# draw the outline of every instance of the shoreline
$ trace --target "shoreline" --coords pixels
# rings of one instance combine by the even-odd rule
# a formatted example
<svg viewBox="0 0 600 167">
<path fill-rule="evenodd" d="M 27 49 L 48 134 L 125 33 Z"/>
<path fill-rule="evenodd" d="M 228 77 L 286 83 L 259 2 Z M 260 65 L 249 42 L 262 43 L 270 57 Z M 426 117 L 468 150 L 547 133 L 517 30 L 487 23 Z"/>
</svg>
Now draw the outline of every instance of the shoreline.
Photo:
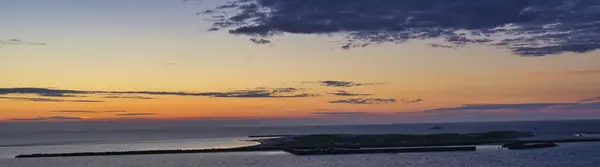
<svg viewBox="0 0 600 167">
<path fill-rule="evenodd" d="M 70 157 L 93 156 L 141 155 L 160 154 L 180 154 L 203 153 L 238 152 L 282 151 L 297 155 L 351 154 L 378 153 L 428 152 L 467 151 L 475 151 L 477 146 L 490 144 L 499 145 L 516 142 L 523 143 L 567 143 L 590 142 L 600 142 L 600 138 L 577 138 L 546 140 L 528 140 L 527 138 L 534 136 L 527 132 L 505 131 L 493 131 L 491 132 L 464 134 L 428 134 L 424 135 L 406 134 L 330 134 L 308 135 L 262 135 L 263 139 L 246 140 L 249 142 L 257 142 L 257 145 L 232 148 L 190 149 L 154 150 L 132 151 L 85 152 L 65 153 L 55 153 L 23 154 L 15 156 L 15 158 Z"/>
</svg>

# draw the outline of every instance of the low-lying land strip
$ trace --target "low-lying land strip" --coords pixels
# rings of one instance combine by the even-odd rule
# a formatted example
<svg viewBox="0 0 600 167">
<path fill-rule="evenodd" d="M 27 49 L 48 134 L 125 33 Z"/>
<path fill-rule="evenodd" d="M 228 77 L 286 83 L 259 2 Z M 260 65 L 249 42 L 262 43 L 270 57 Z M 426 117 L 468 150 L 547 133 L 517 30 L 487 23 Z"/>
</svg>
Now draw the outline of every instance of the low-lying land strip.
<svg viewBox="0 0 600 167">
<path fill-rule="evenodd" d="M 450 133 L 428 134 L 325 134 L 303 135 L 280 135 L 260 136 L 263 137 L 274 137 L 272 138 L 252 140 L 261 143 L 253 146 L 223 149 L 198 149 L 176 150 L 158 150 L 136 151 L 100 152 L 68 153 L 18 155 L 16 158 L 60 157 L 85 156 L 137 155 L 152 154 L 170 154 L 193 153 L 239 152 L 260 151 L 286 151 L 298 155 L 305 153 L 311 153 L 306 155 L 329 154 L 358 153 L 411 152 L 456 151 L 469 151 L 474 150 L 474 145 L 491 144 L 503 144 L 516 142 L 535 143 L 547 143 L 551 142 L 555 143 L 578 142 L 600 142 L 600 138 L 579 138 L 552 140 L 527 140 L 528 137 L 535 137 L 534 133 L 515 131 L 490 131 L 492 132 L 474 133 Z"/>
</svg>

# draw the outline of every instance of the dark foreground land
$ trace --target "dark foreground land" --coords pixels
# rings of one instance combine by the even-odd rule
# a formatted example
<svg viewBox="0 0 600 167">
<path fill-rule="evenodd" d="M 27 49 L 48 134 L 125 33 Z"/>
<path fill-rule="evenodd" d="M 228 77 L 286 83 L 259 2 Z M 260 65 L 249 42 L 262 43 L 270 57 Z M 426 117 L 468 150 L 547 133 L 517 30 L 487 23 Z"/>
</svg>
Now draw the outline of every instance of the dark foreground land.
<svg viewBox="0 0 600 167">
<path fill-rule="evenodd" d="M 600 142 L 600 138 L 579 138 L 555 140 L 528 140 L 526 138 L 536 136 L 532 133 L 515 131 L 491 131 L 493 132 L 473 133 L 465 133 L 461 134 L 455 133 L 429 134 L 327 134 L 305 135 L 292 136 L 290 135 L 278 135 L 278 138 L 261 139 L 253 140 L 261 143 L 259 145 L 245 147 L 222 149 L 200 149 L 178 150 L 159 150 L 137 151 L 103 152 L 67 153 L 18 155 L 16 158 L 60 157 L 87 156 L 135 155 L 158 154 L 206 153 L 229 152 L 272 151 L 285 151 L 297 155 L 347 154 L 366 153 L 391 153 L 414 152 L 435 152 L 458 151 L 475 151 L 474 145 L 491 144 L 496 144 L 500 145 L 510 143 L 552 143 L 579 142 Z"/>
<path fill-rule="evenodd" d="M 305 155 L 321 155 L 344 154 L 362 154 L 385 153 L 404 153 L 427 152 L 449 152 L 476 151 L 476 146 L 450 146 L 448 147 L 415 147 L 393 148 L 374 148 L 354 149 L 336 148 L 314 149 L 303 149 L 287 148 L 283 150 L 287 152 L 298 156 Z"/>
<path fill-rule="evenodd" d="M 448 146 L 473 145 L 499 143 L 514 141 L 521 138 L 534 137 L 534 133 L 513 131 L 491 131 L 493 132 L 473 133 L 466 133 L 462 134 L 456 133 L 424 134 L 327 134 L 305 135 L 282 138 L 259 140 L 263 145 L 267 145 L 283 147 L 302 148 L 326 147 L 349 148 L 368 148 L 391 147 L 418 147 L 422 146 L 426 147 L 435 146 Z"/>
</svg>

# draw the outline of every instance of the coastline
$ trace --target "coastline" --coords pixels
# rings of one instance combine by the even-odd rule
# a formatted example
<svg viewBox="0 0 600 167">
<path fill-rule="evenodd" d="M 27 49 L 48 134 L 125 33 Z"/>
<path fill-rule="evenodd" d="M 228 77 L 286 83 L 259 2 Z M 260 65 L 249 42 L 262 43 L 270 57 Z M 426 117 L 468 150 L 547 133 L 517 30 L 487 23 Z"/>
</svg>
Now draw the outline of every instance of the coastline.
<svg viewBox="0 0 600 167">
<path fill-rule="evenodd" d="M 527 139 L 535 136 L 528 132 L 506 131 L 492 131 L 490 132 L 464 134 L 396 134 L 326 134 L 304 135 L 281 135 L 253 136 L 260 139 L 242 140 L 248 142 L 256 142 L 256 145 L 231 148 L 191 149 L 155 150 L 100 152 L 51 153 L 43 154 L 24 154 L 15 156 L 15 158 L 69 157 L 88 156 L 142 155 L 155 154 L 178 154 L 201 153 L 238 152 L 279 151 L 284 151 L 296 155 L 312 155 L 335 154 L 360 153 L 390 153 L 413 152 L 465 151 L 475 151 L 475 146 L 484 145 L 499 145 L 516 142 L 525 143 L 561 143 L 584 142 L 600 142 L 600 138 L 577 138 L 545 140 L 539 140 Z"/>
</svg>

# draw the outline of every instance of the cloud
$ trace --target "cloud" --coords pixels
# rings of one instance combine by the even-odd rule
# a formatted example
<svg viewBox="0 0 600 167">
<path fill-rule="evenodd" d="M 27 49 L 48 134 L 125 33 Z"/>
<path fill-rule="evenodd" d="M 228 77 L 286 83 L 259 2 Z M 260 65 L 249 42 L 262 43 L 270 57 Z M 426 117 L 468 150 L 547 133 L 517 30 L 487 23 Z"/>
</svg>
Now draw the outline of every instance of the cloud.
<svg viewBox="0 0 600 167">
<path fill-rule="evenodd" d="M 430 111 L 473 111 L 494 110 L 536 110 L 549 108 L 551 107 L 564 106 L 576 104 L 577 103 L 523 103 L 521 104 L 467 104 L 457 107 L 445 108 L 441 108 L 429 110 Z"/>
<path fill-rule="evenodd" d="M 61 94 L 59 93 L 55 94 L 49 93 L 45 93 L 47 94 L 38 94 L 39 96 L 50 97 L 84 97 L 86 96 L 82 96 L 67 94 Z"/>
<path fill-rule="evenodd" d="M 9 120 L 20 121 L 54 121 L 71 120 L 80 120 L 84 118 L 78 117 L 60 116 L 50 116 L 48 117 L 43 117 L 25 118 L 19 118 L 11 119 Z"/>
<path fill-rule="evenodd" d="M 149 116 L 160 115 L 157 113 L 125 113 L 121 114 L 116 114 L 116 116 Z"/>
<path fill-rule="evenodd" d="M 123 113 L 128 112 L 123 110 L 106 111 L 89 110 L 55 110 L 57 111 L 52 111 L 50 112 L 63 113 Z"/>
<path fill-rule="evenodd" d="M 600 102 L 594 102 L 590 103 L 577 103 L 559 108 L 567 111 L 572 110 L 599 110 L 600 112 Z"/>
<path fill-rule="evenodd" d="M 256 44 L 270 44 L 271 42 L 270 40 L 262 39 L 251 38 L 250 41 Z"/>
<path fill-rule="evenodd" d="M 466 104 L 458 107 L 442 108 L 427 110 L 428 111 L 490 111 L 505 110 L 528 111 L 543 110 L 548 109 L 569 111 L 570 110 L 600 110 L 600 102 L 595 102 L 593 103 L 530 103 L 508 104 Z"/>
<path fill-rule="evenodd" d="M 455 48 L 477 44 L 493 46 L 523 56 L 541 56 L 571 52 L 580 53 L 589 52 L 600 48 L 600 1 L 596 0 L 442 0 L 350 0 L 338 1 L 316 0 L 233 0 L 206 12 L 202 13 L 213 23 L 212 31 L 227 31 L 231 34 L 249 36 L 253 38 L 260 37 L 266 40 L 271 37 L 289 34 L 312 35 L 341 35 L 347 39 L 340 42 L 342 48 L 347 49 L 385 43 L 403 43 L 410 40 L 433 39 L 442 39 L 441 44 L 431 45 Z"/>
<path fill-rule="evenodd" d="M 23 101 L 42 102 L 67 102 L 86 103 L 92 103 L 103 102 L 105 101 L 91 100 L 68 100 L 60 99 L 42 98 L 31 98 L 13 97 L 0 97 L 0 99 L 14 100 Z"/>
<path fill-rule="evenodd" d="M 419 103 L 425 101 L 422 99 L 416 99 L 412 100 L 406 99 L 402 99 L 401 102 L 406 104 L 411 103 Z"/>
<path fill-rule="evenodd" d="M 592 98 L 584 99 L 577 101 L 581 103 L 594 102 L 600 102 L 600 97 L 596 97 Z"/>
<path fill-rule="evenodd" d="M 327 94 L 338 96 L 370 96 L 373 94 L 360 94 L 347 92 L 347 91 L 340 90 L 338 91 L 333 93 L 329 93 Z"/>
<path fill-rule="evenodd" d="M 139 99 L 144 100 L 157 99 L 152 97 L 136 96 L 105 96 L 102 98 L 115 99 Z"/>
<path fill-rule="evenodd" d="M 400 103 L 407 104 L 414 103 L 418 103 L 424 101 L 421 99 L 413 99 L 415 100 L 407 99 L 402 99 L 398 100 L 391 98 L 387 99 L 381 98 L 353 98 L 355 99 L 339 100 L 333 101 L 329 101 L 329 103 L 337 103 L 356 104 L 377 104 L 394 103 L 398 102 Z"/>
<path fill-rule="evenodd" d="M 127 97 L 141 99 L 149 99 L 148 97 L 130 96 L 123 96 L 126 95 L 144 95 L 167 96 L 198 96 L 224 98 L 296 98 L 318 96 L 317 94 L 299 93 L 303 89 L 293 88 L 260 88 L 222 92 L 181 92 L 159 91 L 94 91 L 72 90 L 67 90 L 44 88 L 0 88 L 0 95 L 15 94 L 33 94 L 41 96 L 62 97 L 75 97 L 76 94 L 118 94 L 105 97 L 106 98 L 125 98 Z M 70 100 L 60 100 L 65 102 Z M 42 98 L 40 101 L 44 101 Z M 56 98 L 51 100 L 57 100 Z"/>
<path fill-rule="evenodd" d="M 339 112 L 329 111 L 327 111 L 322 112 L 314 112 L 311 114 L 316 115 L 337 115 L 341 116 L 354 115 L 361 115 L 370 114 L 367 112 Z"/>
<path fill-rule="evenodd" d="M 508 120 L 520 119 L 522 120 L 546 118 L 547 119 L 561 119 L 572 118 L 583 119 L 594 118 L 600 111 L 600 102 L 595 102 L 593 103 L 528 103 L 506 104 L 469 104 L 456 107 L 441 108 L 428 110 L 417 112 L 400 112 L 396 113 L 405 116 L 414 115 L 412 116 L 429 117 L 448 118 L 476 120 L 481 120 L 481 118 L 493 119 Z"/>
<path fill-rule="evenodd" d="M 225 92 L 202 92 L 198 93 L 190 92 L 169 92 L 147 91 L 109 91 L 103 93 L 126 94 L 134 94 L 157 95 L 162 95 L 185 96 L 204 96 L 208 97 L 229 98 L 294 98 L 305 97 L 318 96 L 316 95 L 303 93 L 301 94 L 292 94 L 300 91 L 300 89 L 294 88 L 258 88 L 254 89 L 240 90 Z"/>
<path fill-rule="evenodd" d="M 302 89 L 294 88 L 275 88 L 277 89 L 272 89 L 272 92 L 277 93 L 293 93 L 297 91 L 299 91 Z M 267 88 L 258 88 L 256 89 L 265 90 L 269 88 Z"/>
<path fill-rule="evenodd" d="M 258 88 L 254 89 L 246 90 L 241 90 L 226 92 L 216 92 L 202 93 L 203 95 L 212 97 L 229 98 L 297 98 L 306 97 L 319 96 L 314 94 L 303 93 L 299 94 L 293 94 L 301 90 L 296 88 L 277 88 L 273 89 L 267 88 Z"/>
<path fill-rule="evenodd" d="M 560 72 L 530 72 L 526 73 L 527 75 L 543 77 L 552 77 L 571 76 L 579 76 L 596 75 L 600 74 L 600 70 L 594 69 L 590 70 L 576 70 Z"/>
<path fill-rule="evenodd" d="M 324 81 L 318 81 L 322 86 L 329 87 L 355 87 L 369 85 L 373 85 L 384 84 L 382 83 L 361 83 L 346 81 L 337 81 L 328 80 Z M 305 82 L 308 83 L 313 83 L 311 82 Z"/>
<path fill-rule="evenodd" d="M 380 104 L 391 103 L 395 103 L 396 101 L 395 99 L 391 99 L 373 98 L 356 98 L 354 99 L 340 100 L 332 101 L 328 102 L 331 103 L 337 103 L 354 104 Z"/>
<path fill-rule="evenodd" d="M 88 94 L 92 92 L 73 90 L 49 89 L 50 88 L 0 88 L 0 95 L 13 94 L 35 94 L 40 96 L 55 97 L 75 97 L 74 93 L 75 94 Z"/>
<path fill-rule="evenodd" d="M 0 46 L 3 45 L 37 45 L 35 46 L 47 45 L 44 43 L 36 42 L 32 42 L 19 39 L 0 39 Z"/>
</svg>

